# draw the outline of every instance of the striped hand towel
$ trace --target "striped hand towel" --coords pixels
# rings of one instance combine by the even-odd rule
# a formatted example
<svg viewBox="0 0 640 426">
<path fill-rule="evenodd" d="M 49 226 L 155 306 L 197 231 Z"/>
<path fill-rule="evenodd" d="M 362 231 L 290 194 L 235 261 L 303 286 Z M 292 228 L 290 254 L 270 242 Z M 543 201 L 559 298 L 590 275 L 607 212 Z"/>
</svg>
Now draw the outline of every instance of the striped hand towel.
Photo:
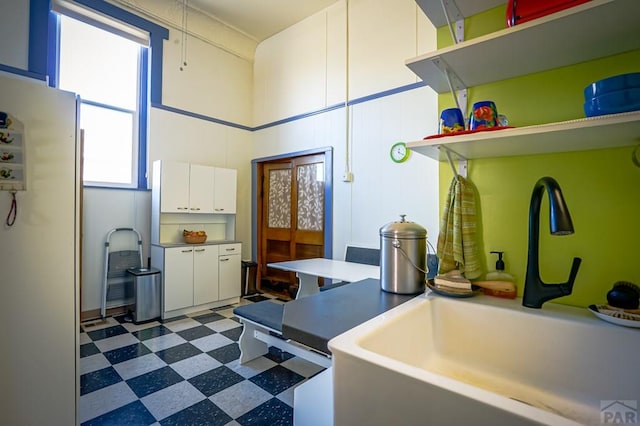
<svg viewBox="0 0 640 426">
<path fill-rule="evenodd" d="M 479 253 L 479 233 L 477 221 L 476 194 L 475 186 L 468 180 L 458 175 L 452 180 L 441 220 L 437 248 L 437 254 L 440 260 L 439 273 L 442 274 L 458 268 L 467 279 L 476 279 L 483 274 L 482 265 Z"/>
</svg>

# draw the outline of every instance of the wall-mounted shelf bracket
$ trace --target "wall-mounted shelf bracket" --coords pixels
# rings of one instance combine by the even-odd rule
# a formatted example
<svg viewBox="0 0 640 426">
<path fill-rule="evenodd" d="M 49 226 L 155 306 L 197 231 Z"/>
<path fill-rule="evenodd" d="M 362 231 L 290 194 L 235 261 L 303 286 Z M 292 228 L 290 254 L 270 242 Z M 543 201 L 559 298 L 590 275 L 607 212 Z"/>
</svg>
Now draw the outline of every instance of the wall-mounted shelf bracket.
<svg viewBox="0 0 640 426">
<path fill-rule="evenodd" d="M 468 173 L 468 168 L 467 159 L 443 145 L 439 145 L 437 149 L 444 151 L 450 166 L 452 170 L 454 175 L 461 176 L 466 178 Z M 458 159 L 458 169 L 456 170 L 451 156 L 453 153 Z"/>
<path fill-rule="evenodd" d="M 447 68 L 443 61 L 436 64 L 440 69 L 440 65 L 443 65 L 443 73 L 445 77 L 451 93 L 454 99 L 456 106 L 461 109 L 464 118 L 466 117 L 467 105 L 467 91 L 466 87 L 462 84 L 457 76 L 455 76 L 449 68 Z"/>
<path fill-rule="evenodd" d="M 464 19 L 457 19 L 454 24 L 454 28 L 455 40 L 456 44 L 461 42 L 464 41 Z"/>
<path fill-rule="evenodd" d="M 455 45 L 464 41 L 464 17 L 454 0 L 441 0 L 441 4 L 446 21 Z M 436 66 L 441 69 L 445 77 L 451 93 L 457 106 L 462 112 L 465 117 L 467 109 L 467 95 L 466 86 L 462 83 L 458 77 L 453 74 L 449 66 L 442 61 L 437 61 Z"/>
</svg>

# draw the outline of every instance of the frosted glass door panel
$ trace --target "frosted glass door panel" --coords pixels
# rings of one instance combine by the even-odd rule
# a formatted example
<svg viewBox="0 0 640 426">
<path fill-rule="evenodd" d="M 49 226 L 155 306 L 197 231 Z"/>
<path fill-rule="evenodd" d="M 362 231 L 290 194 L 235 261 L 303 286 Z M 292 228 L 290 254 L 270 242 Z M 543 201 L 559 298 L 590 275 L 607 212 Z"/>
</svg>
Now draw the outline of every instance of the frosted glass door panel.
<svg viewBox="0 0 640 426">
<path fill-rule="evenodd" d="M 319 231 L 323 231 L 324 191 L 324 164 L 321 163 L 302 165 L 297 168 L 297 230 Z"/>
<path fill-rule="evenodd" d="M 268 228 L 291 228 L 291 169 L 279 169 L 277 170 L 270 170 L 269 175 L 268 213 Z"/>
</svg>

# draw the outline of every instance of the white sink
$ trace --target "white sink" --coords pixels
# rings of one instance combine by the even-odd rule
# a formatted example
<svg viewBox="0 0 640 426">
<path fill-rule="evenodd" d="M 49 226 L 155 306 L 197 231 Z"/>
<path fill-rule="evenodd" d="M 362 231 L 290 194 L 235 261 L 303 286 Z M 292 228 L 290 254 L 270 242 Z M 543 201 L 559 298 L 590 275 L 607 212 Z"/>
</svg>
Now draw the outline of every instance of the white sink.
<svg viewBox="0 0 640 426">
<path fill-rule="evenodd" d="M 365 424 L 370 425 L 463 425 L 498 425 L 541 424 L 558 425 L 601 424 L 601 418 L 610 402 L 621 401 L 627 405 L 640 404 L 640 329 L 625 328 L 604 322 L 591 315 L 587 310 L 549 303 L 538 310 L 521 307 L 521 299 L 507 300 L 481 296 L 465 299 L 454 299 L 424 294 L 331 340 L 328 345 L 333 355 L 335 425 Z"/>
</svg>

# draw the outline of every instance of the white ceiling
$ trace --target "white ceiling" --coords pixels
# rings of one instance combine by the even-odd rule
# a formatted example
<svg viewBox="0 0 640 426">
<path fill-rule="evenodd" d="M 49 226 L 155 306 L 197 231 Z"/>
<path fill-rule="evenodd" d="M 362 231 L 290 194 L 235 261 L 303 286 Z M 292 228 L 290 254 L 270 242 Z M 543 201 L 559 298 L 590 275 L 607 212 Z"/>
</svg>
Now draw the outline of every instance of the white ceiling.
<svg viewBox="0 0 640 426">
<path fill-rule="evenodd" d="M 188 0 L 188 5 L 197 8 L 242 31 L 258 41 L 262 41 L 311 15 L 335 3 L 338 0 Z"/>
</svg>

